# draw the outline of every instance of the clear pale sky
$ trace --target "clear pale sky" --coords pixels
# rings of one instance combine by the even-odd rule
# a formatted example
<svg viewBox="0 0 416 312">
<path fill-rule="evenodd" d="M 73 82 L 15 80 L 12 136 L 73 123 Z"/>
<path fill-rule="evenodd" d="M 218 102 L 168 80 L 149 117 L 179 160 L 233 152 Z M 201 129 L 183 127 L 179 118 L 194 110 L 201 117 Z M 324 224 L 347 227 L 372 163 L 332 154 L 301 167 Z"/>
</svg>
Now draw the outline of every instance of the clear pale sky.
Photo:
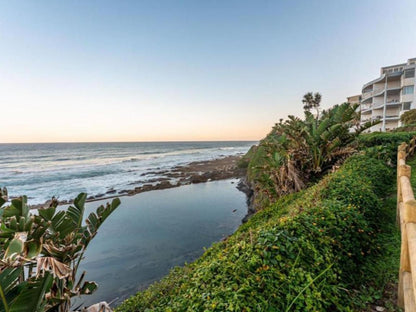
<svg viewBox="0 0 416 312">
<path fill-rule="evenodd" d="M 381 66 L 405 62 L 408 58 L 416 57 L 416 0 L 394 1 L 390 0 L 266 1 L 102 1 L 20 1 L 0 0 L 0 142 L 131 141 L 202 140 L 256 140 L 264 137 L 274 123 L 290 114 L 302 115 L 302 95 L 310 90 L 322 92 L 324 108 L 345 101 L 347 96 L 358 94 L 363 84 L 377 77 Z"/>
</svg>

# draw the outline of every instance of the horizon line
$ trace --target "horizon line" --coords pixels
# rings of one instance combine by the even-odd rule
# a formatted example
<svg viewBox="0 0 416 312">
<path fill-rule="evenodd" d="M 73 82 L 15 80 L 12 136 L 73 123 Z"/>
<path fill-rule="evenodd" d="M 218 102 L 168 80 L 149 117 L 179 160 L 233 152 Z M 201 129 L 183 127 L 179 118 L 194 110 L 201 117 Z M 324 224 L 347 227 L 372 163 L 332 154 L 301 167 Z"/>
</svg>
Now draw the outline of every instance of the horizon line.
<svg viewBox="0 0 416 312">
<path fill-rule="evenodd" d="M 56 141 L 34 142 L 0 142 L 0 145 L 11 144 L 66 144 L 71 143 L 75 144 L 86 143 L 181 143 L 190 142 L 188 143 L 197 142 L 257 142 L 261 140 L 259 139 L 245 139 L 243 140 L 166 140 L 144 141 Z"/>
</svg>

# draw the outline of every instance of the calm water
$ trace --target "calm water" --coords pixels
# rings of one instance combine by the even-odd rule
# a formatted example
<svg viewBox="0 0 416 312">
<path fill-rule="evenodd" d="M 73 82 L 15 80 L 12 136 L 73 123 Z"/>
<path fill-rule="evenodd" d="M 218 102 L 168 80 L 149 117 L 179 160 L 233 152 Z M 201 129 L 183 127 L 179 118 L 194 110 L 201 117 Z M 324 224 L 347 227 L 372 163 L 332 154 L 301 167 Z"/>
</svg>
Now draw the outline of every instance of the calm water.
<svg viewBox="0 0 416 312">
<path fill-rule="evenodd" d="M 247 211 L 244 194 L 236 189 L 237 180 L 233 179 L 185 186 L 172 189 L 143 193 L 130 197 L 121 197 L 122 204 L 106 221 L 90 245 L 81 269 L 87 270 L 86 280 L 95 280 L 99 285 L 99 289 L 94 295 L 83 298 L 86 305 L 104 300 L 109 301 L 118 298 L 117 303 L 147 286 L 153 281 L 158 280 L 168 273 L 171 268 L 194 260 L 203 253 L 203 247 L 209 247 L 213 242 L 218 241 L 234 232 L 240 224 Z M 87 212 L 97 207 L 101 202 L 87 203 Z"/>
<path fill-rule="evenodd" d="M 186 164 L 194 161 L 215 159 L 224 156 L 241 154 L 245 153 L 254 142 L 159 142 L 155 143 L 147 142 L 143 143 L 58 143 L 36 144 L 0 144 L 0 186 L 6 186 L 11 196 L 27 195 L 31 204 L 40 204 L 54 196 L 62 200 L 73 199 L 79 192 L 86 192 L 90 195 L 103 194 L 113 189 L 117 191 L 124 189 L 132 189 L 160 176 L 152 172 L 156 170 L 168 170 L 174 166 Z"/>
</svg>

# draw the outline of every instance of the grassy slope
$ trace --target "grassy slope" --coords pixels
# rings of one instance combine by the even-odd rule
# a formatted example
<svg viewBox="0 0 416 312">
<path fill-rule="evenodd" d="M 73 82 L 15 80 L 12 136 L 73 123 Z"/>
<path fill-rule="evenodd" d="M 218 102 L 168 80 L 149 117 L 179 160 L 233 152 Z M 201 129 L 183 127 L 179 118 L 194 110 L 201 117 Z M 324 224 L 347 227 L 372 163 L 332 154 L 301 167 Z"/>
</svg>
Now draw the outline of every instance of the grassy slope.
<svg viewBox="0 0 416 312">
<path fill-rule="evenodd" d="M 365 311 L 374 311 L 374 306 L 382 306 L 386 308 L 386 311 L 396 311 L 401 310 L 396 306 L 397 298 L 397 292 L 398 274 L 400 262 L 400 229 L 395 225 L 396 213 L 396 205 L 397 201 L 396 192 L 396 185 L 394 185 L 394 193 L 384 201 L 383 217 L 385 225 L 378 238 L 379 244 L 382 248 L 381 256 L 368 263 L 367 268 L 373 278 L 361 286 L 354 299 L 357 305 Z M 406 162 L 415 170 L 416 166 L 416 157 L 414 156 Z M 416 189 L 416 174 L 412 174 L 411 179 L 411 183 L 414 189 Z"/>
<path fill-rule="evenodd" d="M 382 161 L 363 156 L 354 156 L 341 169 L 304 191 L 281 198 L 278 202 L 258 213 L 225 241 L 212 245 L 198 261 L 181 268 L 176 268 L 164 279 L 125 301 L 116 311 L 322 311 L 329 310 L 350 311 L 366 308 L 384 294 L 380 289 L 397 276 L 397 232 L 394 226 L 384 224 L 394 224 L 394 199 L 379 201 L 380 197 L 392 191 L 394 176 L 393 170 L 384 165 Z"/>
</svg>

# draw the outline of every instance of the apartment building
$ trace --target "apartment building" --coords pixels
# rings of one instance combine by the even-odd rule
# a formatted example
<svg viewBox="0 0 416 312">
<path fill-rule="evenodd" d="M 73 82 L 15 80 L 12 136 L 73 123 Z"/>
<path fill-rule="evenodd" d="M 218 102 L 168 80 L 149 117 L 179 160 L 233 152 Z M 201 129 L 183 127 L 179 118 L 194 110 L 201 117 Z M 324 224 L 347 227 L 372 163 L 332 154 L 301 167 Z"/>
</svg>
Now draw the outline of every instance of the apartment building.
<svg viewBox="0 0 416 312">
<path fill-rule="evenodd" d="M 357 104 L 361 103 L 361 94 L 357 95 L 355 95 L 353 96 L 347 97 L 347 102 L 350 104 Z"/>
<path fill-rule="evenodd" d="M 416 58 L 412 58 L 405 63 L 383 67 L 381 68 L 379 77 L 363 85 L 360 102 L 361 120 L 361 124 L 371 120 L 380 120 L 381 122 L 370 129 L 370 132 L 379 131 L 387 131 L 401 126 L 400 119 L 401 114 L 408 110 L 416 108 L 415 78 Z M 357 100 L 356 96 L 350 100 Z"/>
</svg>

